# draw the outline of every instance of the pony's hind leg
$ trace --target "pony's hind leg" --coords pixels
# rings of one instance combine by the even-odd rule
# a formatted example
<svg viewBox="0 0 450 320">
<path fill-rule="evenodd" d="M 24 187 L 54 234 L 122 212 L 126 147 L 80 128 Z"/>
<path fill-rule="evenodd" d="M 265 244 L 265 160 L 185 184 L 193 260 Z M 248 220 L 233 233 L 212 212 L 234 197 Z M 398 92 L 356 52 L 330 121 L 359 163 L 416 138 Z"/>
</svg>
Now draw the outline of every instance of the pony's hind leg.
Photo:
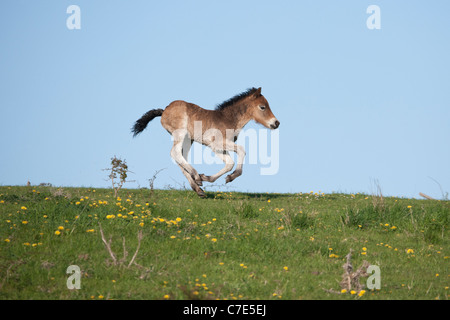
<svg viewBox="0 0 450 320">
<path fill-rule="evenodd" d="M 188 142 L 189 144 L 189 149 L 192 143 L 190 139 L 189 139 L 187 135 L 182 136 L 181 138 L 174 135 L 174 141 L 173 146 L 171 150 L 171 156 L 179 166 L 189 174 L 198 186 L 202 186 L 202 181 L 198 173 L 187 161 L 187 152 L 186 155 L 186 159 L 183 153 L 183 145 L 186 149 Z"/>
<path fill-rule="evenodd" d="M 198 175 L 194 168 L 191 167 L 187 161 L 187 157 L 193 141 L 186 138 L 179 142 L 175 142 L 171 152 L 172 157 L 177 163 L 180 167 L 182 172 L 185 176 L 189 182 L 192 189 L 201 197 L 205 197 L 206 195 L 203 190 L 199 186 L 199 185 L 194 179 L 192 174 L 185 168 L 186 164 Z M 179 148 L 181 144 L 181 149 Z M 183 167 L 182 162 L 184 165 Z M 201 180 L 200 183 L 201 186 Z"/>
</svg>

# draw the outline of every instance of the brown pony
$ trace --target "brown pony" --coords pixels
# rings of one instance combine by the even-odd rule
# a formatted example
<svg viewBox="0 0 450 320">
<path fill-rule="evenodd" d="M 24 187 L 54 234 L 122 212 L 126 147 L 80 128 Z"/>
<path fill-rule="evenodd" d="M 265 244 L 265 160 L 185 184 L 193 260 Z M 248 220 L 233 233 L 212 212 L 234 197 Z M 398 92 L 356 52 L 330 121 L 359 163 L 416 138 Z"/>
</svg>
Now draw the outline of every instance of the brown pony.
<svg viewBox="0 0 450 320">
<path fill-rule="evenodd" d="M 215 110 L 206 110 L 194 104 L 179 100 L 171 102 L 164 110 L 160 109 L 151 110 L 146 113 L 134 124 L 132 131 L 135 136 L 142 132 L 151 120 L 161 115 L 161 124 L 173 137 L 173 146 L 171 150 L 171 156 L 180 167 L 193 189 L 201 197 L 206 197 L 204 191 L 200 188 L 202 181 L 213 182 L 226 173 L 232 170 L 234 162 L 228 152 L 232 151 L 237 153 L 238 159 L 235 171 L 226 177 L 226 183 L 230 182 L 242 174 L 243 161 L 246 153 L 242 146 L 235 144 L 240 131 L 252 119 L 270 129 L 275 129 L 279 127 L 280 123 L 273 114 L 266 99 L 261 93 L 261 88 L 252 88 L 237 95 L 217 106 Z M 225 163 L 225 167 L 213 176 L 200 175 L 187 161 L 187 156 L 193 142 L 194 141 L 210 147 L 219 158 Z"/>
</svg>

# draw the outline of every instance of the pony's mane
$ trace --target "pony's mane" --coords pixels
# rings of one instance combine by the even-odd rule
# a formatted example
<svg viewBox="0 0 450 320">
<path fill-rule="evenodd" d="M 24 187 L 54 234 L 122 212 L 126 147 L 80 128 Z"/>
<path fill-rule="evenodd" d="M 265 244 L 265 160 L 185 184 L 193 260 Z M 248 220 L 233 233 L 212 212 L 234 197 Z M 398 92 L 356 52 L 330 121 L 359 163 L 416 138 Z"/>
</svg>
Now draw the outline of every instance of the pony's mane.
<svg viewBox="0 0 450 320">
<path fill-rule="evenodd" d="M 230 106 L 251 95 L 257 91 L 257 89 L 253 87 L 253 88 L 248 89 L 245 91 L 239 94 L 238 94 L 231 98 L 227 100 L 216 106 L 215 110 L 222 110 Z"/>
</svg>

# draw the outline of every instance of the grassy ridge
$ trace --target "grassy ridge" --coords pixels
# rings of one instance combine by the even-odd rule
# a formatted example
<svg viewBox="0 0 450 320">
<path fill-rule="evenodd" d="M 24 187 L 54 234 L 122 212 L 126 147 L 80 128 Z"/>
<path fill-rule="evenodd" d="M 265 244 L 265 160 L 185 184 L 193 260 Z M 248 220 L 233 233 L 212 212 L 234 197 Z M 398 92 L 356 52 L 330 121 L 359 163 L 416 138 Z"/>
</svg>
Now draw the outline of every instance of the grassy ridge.
<svg viewBox="0 0 450 320">
<path fill-rule="evenodd" d="M 360 195 L 310 193 L 306 194 L 255 194 L 223 192 L 208 193 L 207 199 L 199 199 L 192 191 L 160 190 L 121 190 L 119 198 L 115 200 L 111 189 L 33 187 L 0 187 L 0 299 L 448 299 L 450 282 L 449 265 L 449 235 L 450 203 L 446 201 L 388 198 Z M 355 269 L 365 260 L 381 268 L 381 290 L 339 294 L 345 257 L 351 248 L 354 252 L 352 261 Z M 66 270 L 69 265 L 79 265 L 82 274 L 80 290 L 68 290 L 66 284 L 68 277 Z M 100 227 L 115 256 L 115 262 L 103 243 Z"/>
</svg>

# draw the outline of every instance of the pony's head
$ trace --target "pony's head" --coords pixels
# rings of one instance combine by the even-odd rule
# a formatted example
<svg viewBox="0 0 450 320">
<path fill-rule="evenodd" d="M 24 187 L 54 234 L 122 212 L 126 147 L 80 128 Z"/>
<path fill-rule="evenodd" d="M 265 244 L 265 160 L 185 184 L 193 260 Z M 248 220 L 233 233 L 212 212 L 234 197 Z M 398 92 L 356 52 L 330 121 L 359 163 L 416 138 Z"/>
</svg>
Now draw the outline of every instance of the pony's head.
<svg viewBox="0 0 450 320">
<path fill-rule="evenodd" d="M 257 122 L 261 124 L 270 129 L 277 129 L 281 123 L 277 119 L 273 114 L 271 110 L 268 102 L 265 97 L 261 93 L 261 88 L 259 88 L 254 91 L 250 97 L 248 105 L 250 110 L 248 110 L 251 114 L 253 119 Z"/>
</svg>

